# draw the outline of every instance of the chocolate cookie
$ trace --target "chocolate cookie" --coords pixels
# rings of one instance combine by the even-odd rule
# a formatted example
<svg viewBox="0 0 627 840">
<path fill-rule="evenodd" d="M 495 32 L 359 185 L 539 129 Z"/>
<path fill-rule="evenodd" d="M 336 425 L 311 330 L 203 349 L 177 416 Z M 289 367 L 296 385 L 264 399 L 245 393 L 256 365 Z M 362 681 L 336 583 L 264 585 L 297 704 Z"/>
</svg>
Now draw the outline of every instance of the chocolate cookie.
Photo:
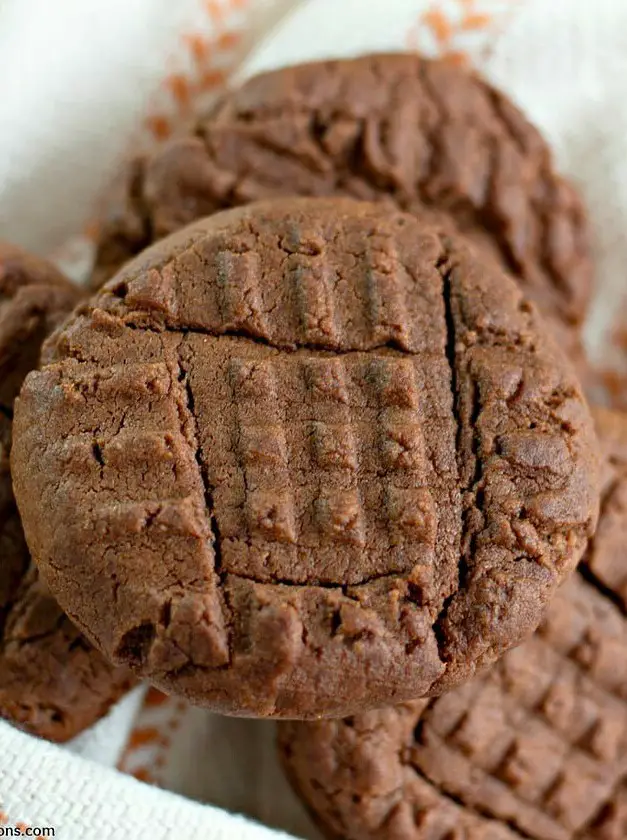
<svg viewBox="0 0 627 840">
<path fill-rule="evenodd" d="M 120 669 L 114 669 L 86 640 L 63 613 L 48 592 L 31 561 L 12 491 L 9 458 L 11 446 L 13 404 L 26 373 L 38 365 L 42 341 L 69 313 L 79 299 L 79 293 L 54 267 L 11 246 L 0 244 L 0 715 L 36 734 L 55 741 L 65 741 L 100 718 L 112 703 L 130 684 L 130 674 Z"/>
<path fill-rule="evenodd" d="M 627 836 L 627 630 L 623 592 L 627 566 L 625 543 L 616 538 L 627 529 L 627 507 L 618 507 L 616 487 L 623 487 L 627 476 L 625 456 L 627 416 L 598 411 L 597 428 L 610 459 L 611 482 L 606 482 L 598 533 L 584 559 L 581 570 L 557 592 L 547 618 L 533 638 L 510 652 L 488 673 L 438 699 L 405 704 L 337 721 L 282 724 L 279 731 L 280 751 L 288 776 L 327 836 L 347 840 L 430 840 L 461 837 L 471 840 L 621 840 Z M 600 586 L 594 572 L 605 581 Z M 609 586 L 616 580 L 617 592 Z"/>
<path fill-rule="evenodd" d="M 623 564 L 615 559 L 624 557 L 627 544 L 627 421 L 623 413 L 595 407 L 594 418 L 603 456 L 602 487 L 602 513 L 594 539 L 586 556 L 586 567 L 595 580 L 597 586 L 604 589 L 606 595 L 614 599 L 623 612 L 627 610 L 627 559 Z"/>
<path fill-rule="evenodd" d="M 285 199 L 217 214 L 155 245 L 125 267 L 59 334 L 50 363 L 28 377 L 17 405 L 13 463 L 15 488 L 30 547 L 55 596 L 107 656 L 164 687 L 222 712 L 303 718 L 346 713 L 443 690 L 470 677 L 536 628 L 556 587 L 579 559 L 595 526 L 598 502 L 596 445 L 589 412 L 569 366 L 513 280 L 482 265 L 471 250 L 426 228 L 412 215 L 350 200 Z"/>
<path fill-rule="evenodd" d="M 568 183 L 557 175 L 546 142 L 509 99 L 476 74 L 441 60 L 432 61 L 413 54 L 396 54 L 300 65 L 260 75 L 229 94 L 184 137 L 173 141 L 151 157 L 133 162 L 118 184 L 101 232 L 94 283 L 98 286 L 132 256 L 157 239 L 219 209 L 280 195 L 341 196 L 384 200 L 402 209 L 434 216 L 454 225 L 488 250 L 522 283 L 525 293 L 537 302 L 572 353 L 576 348 L 590 293 L 592 273 L 587 224 L 580 199 Z"/>
</svg>

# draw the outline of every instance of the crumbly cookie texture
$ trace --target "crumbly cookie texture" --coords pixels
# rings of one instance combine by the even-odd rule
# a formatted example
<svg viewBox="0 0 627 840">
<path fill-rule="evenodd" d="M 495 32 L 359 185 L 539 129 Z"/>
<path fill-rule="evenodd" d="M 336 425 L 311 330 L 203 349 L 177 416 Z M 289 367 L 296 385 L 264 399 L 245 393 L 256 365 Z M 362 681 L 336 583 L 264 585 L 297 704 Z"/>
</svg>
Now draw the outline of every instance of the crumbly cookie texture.
<svg viewBox="0 0 627 840">
<path fill-rule="evenodd" d="M 50 264 L 5 243 L 0 243 L 0 715 L 34 734 L 56 741 L 65 741 L 96 721 L 133 681 L 127 669 L 113 668 L 86 640 L 60 609 L 39 577 L 29 553 L 13 494 L 9 461 L 12 437 L 13 404 L 26 373 L 38 365 L 42 342 L 68 315 L 80 298 L 79 291 Z"/>
<path fill-rule="evenodd" d="M 593 275 L 587 223 L 581 201 L 572 187 L 555 172 L 550 150 L 541 136 L 509 99 L 474 73 L 444 61 L 429 60 L 414 54 L 396 54 L 300 65 L 257 76 L 226 96 L 214 110 L 196 124 L 187 136 L 175 140 L 149 158 L 137 160 L 121 175 L 102 226 L 94 283 L 98 287 L 130 258 L 155 240 L 215 211 L 263 198 L 293 195 L 340 195 L 385 202 L 456 227 L 491 254 L 522 283 L 525 294 L 535 300 L 570 353 L 579 352 L 579 331 L 587 309 Z"/>
<path fill-rule="evenodd" d="M 558 590 L 543 623 L 532 638 L 508 654 L 487 673 L 435 700 L 414 702 L 337 721 L 281 724 L 278 746 L 289 778 L 327 836 L 355 840 L 441 840 L 460 837 L 476 840 L 619 840 L 627 835 L 627 797 L 625 752 L 627 745 L 627 626 L 624 596 L 625 542 L 617 537 L 626 530 L 627 508 L 617 506 L 617 490 L 626 480 L 627 415 L 595 409 L 595 421 L 607 462 L 599 527 L 577 573 Z"/>
<path fill-rule="evenodd" d="M 627 422 L 624 413 L 601 408 L 594 408 L 594 419 L 602 454 L 602 514 L 594 539 L 586 556 L 586 569 L 594 576 L 597 586 L 604 587 L 607 595 L 615 598 L 617 603 L 623 611 L 627 610 L 627 562 L 618 562 L 616 558 L 622 558 L 627 542 Z"/>
<path fill-rule="evenodd" d="M 350 200 L 283 199 L 217 214 L 153 246 L 127 266 L 56 335 L 46 367 L 28 377 L 17 405 L 13 464 L 15 486 L 29 544 L 55 597 L 107 656 L 164 687 L 222 712 L 302 718 L 339 715 L 441 691 L 466 680 L 536 628 L 555 589 L 578 561 L 596 524 L 598 454 L 589 412 L 571 368 L 512 279 L 482 263 L 466 245 L 432 231 L 408 214 Z"/>
</svg>

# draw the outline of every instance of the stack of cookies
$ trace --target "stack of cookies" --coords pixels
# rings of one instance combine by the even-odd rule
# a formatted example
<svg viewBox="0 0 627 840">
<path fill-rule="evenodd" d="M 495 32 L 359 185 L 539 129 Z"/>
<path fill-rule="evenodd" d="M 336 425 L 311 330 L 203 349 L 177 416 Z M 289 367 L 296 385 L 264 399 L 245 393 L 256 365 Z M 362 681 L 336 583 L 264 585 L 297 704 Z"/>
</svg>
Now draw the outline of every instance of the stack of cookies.
<svg viewBox="0 0 627 840">
<path fill-rule="evenodd" d="M 627 833 L 627 564 L 621 555 L 627 526 L 627 417 L 588 405 L 579 381 L 588 377 L 580 334 L 593 284 L 585 211 L 574 189 L 555 172 L 548 145 L 509 100 L 471 72 L 414 55 L 389 55 L 298 66 L 259 76 L 225 97 L 192 131 L 124 172 L 101 231 L 91 297 L 81 295 L 52 269 L 13 249 L 0 252 L 0 349 L 5 490 L 2 538 L 7 546 L 0 581 L 0 712 L 37 735 L 64 741 L 94 721 L 138 678 L 220 713 L 282 719 L 278 742 L 287 774 L 329 838 L 404 840 L 623 840 Z"/>
</svg>

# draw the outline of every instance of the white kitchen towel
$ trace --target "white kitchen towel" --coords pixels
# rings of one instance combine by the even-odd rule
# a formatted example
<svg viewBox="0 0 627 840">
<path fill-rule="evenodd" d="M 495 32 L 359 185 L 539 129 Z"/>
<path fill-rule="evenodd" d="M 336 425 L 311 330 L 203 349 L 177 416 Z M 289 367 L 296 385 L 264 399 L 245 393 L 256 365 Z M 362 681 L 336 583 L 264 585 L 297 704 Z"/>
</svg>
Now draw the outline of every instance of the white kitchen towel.
<svg viewBox="0 0 627 840">
<path fill-rule="evenodd" d="M 3 815 L 7 822 L 20 824 L 36 832 L 31 836 L 52 836 L 66 840 L 87 840 L 92 837 L 113 840 L 144 838 L 152 840 L 199 838 L 203 840 L 276 840 L 286 836 L 213 807 L 200 805 L 177 795 L 149 786 L 109 768 L 97 767 L 59 747 L 42 744 L 0 721 L 0 743 L 3 763 L 8 765 L 2 776 Z M 202 760 L 199 756 L 198 772 L 202 771 Z"/>
<path fill-rule="evenodd" d="M 106 182 L 132 145 L 158 143 L 178 129 L 230 79 L 298 60 L 381 50 L 414 48 L 472 61 L 524 108 L 553 144 L 559 167 L 577 183 L 589 205 L 595 239 L 598 285 L 587 337 L 595 356 L 606 359 L 617 350 L 607 339 L 624 300 L 627 257 L 627 101 L 623 90 L 627 57 L 627 3 L 620 0 L 370 0 L 65 0 L 0 0 L 0 234 L 44 253 L 52 253 L 78 277 L 85 268 L 91 222 Z M 304 838 L 319 836 L 280 773 L 273 748 L 273 724 L 220 718 L 149 690 L 129 736 L 137 694 L 74 744 L 82 758 L 65 748 L 53 747 L 0 724 L 0 821 L 55 827 L 57 837 L 158 838 L 164 837 L 263 838 L 275 835 L 200 802 L 243 813 Z M 123 741 L 126 746 L 115 770 L 101 765 L 114 762 Z"/>
</svg>

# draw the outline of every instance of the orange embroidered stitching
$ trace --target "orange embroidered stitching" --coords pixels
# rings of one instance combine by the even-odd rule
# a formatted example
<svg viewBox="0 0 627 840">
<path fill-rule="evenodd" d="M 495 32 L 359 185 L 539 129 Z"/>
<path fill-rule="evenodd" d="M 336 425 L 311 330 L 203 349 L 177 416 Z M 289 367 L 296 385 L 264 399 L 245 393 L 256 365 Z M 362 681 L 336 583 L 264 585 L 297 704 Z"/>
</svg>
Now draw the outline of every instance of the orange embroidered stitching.
<svg viewBox="0 0 627 840">
<path fill-rule="evenodd" d="M 409 49 L 418 50 L 423 43 L 423 35 L 427 36 L 435 47 L 436 53 L 457 64 L 467 64 L 470 59 L 468 50 L 464 48 L 464 36 L 486 33 L 491 36 L 490 43 L 485 49 L 480 51 L 480 55 L 485 58 L 498 32 L 502 30 L 504 17 L 509 19 L 512 10 L 519 5 L 519 0 L 510 0 L 511 9 L 508 13 L 498 14 L 491 13 L 482 8 L 483 0 L 449 0 L 448 4 L 442 6 L 441 0 L 433 0 L 428 9 L 420 13 L 415 23 L 408 32 L 406 43 Z"/>
</svg>

